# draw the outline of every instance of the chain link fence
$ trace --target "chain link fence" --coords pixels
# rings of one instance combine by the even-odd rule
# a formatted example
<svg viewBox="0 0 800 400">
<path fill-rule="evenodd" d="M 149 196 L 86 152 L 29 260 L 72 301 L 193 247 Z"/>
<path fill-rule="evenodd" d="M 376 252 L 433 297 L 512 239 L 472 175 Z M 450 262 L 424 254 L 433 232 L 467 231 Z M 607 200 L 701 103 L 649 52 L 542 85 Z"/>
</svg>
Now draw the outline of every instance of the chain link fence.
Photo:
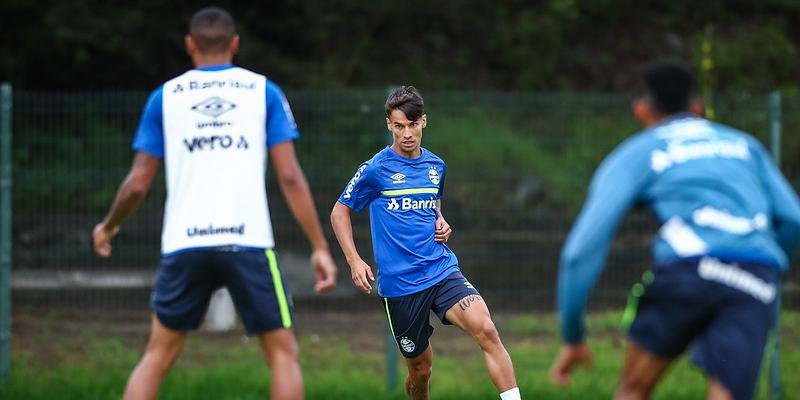
<svg viewBox="0 0 800 400">
<path fill-rule="evenodd" d="M 455 230 L 449 245 L 459 257 L 465 274 L 483 293 L 493 308 L 553 310 L 559 250 L 584 198 L 591 173 L 611 149 L 639 128 L 629 113 L 632 96 L 613 94 L 555 93 L 425 92 L 428 124 L 422 144 L 448 162 L 448 180 L 443 202 L 444 214 Z M 91 248 L 91 227 L 103 217 L 132 160 L 130 145 L 147 92 L 56 93 L 23 91 L 13 94 L 13 265 L 11 283 L 14 312 L 49 310 L 80 313 L 99 311 L 147 313 L 149 295 L 159 258 L 160 230 L 165 191 L 162 175 L 157 179 L 141 209 L 123 225 L 110 259 L 96 259 Z M 278 250 L 297 304 L 321 310 L 366 305 L 373 310 L 374 300 L 355 291 L 350 281 L 347 266 L 338 250 L 326 216 L 358 165 L 390 142 L 384 118 L 385 90 L 332 90 L 328 91 L 287 91 L 302 135 L 296 144 L 298 156 L 313 190 L 319 213 L 340 268 L 339 286 L 328 298 L 313 296 L 307 244 L 270 174 L 267 185 Z M 618 230 L 606 268 L 592 298 L 596 306 L 622 307 L 628 289 L 650 265 L 650 246 L 657 224 L 645 210 L 636 210 L 627 217 Z M 772 116 L 768 96 L 739 96 L 717 97 L 713 103 L 716 119 L 755 134 L 769 148 Z M 800 147 L 800 101 L 783 101 L 782 168 L 795 186 L 800 187 L 800 163 L 796 156 Z M 368 216 L 364 212 L 353 219 L 358 247 L 364 256 L 371 260 Z M 800 306 L 800 277 L 794 268 L 785 286 L 784 306 Z"/>
</svg>

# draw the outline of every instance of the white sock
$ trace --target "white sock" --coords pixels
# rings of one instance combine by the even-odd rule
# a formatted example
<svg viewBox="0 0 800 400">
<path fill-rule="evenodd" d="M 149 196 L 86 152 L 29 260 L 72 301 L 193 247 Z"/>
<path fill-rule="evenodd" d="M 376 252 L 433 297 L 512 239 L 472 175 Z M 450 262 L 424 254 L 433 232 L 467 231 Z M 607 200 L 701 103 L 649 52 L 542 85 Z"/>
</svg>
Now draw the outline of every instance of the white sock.
<svg viewBox="0 0 800 400">
<path fill-rule="evenodd" d="M 520 392 L 518 387 L 514 387 L 514 388 L 508 390 L 504 392 L 500 393 L 500 399 L 503 400 L 521 400 L 521 397 Z"/>
</svg>

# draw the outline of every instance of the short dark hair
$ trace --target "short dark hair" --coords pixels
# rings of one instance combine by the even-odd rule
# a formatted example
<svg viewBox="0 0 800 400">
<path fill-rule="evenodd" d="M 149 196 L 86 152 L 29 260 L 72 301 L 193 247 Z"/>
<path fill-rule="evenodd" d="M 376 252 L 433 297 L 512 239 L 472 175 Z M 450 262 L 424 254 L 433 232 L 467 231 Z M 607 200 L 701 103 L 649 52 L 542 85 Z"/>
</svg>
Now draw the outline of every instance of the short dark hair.
<svg viewBox="0 0 800 400">
<path fill-rule="evenodd" d="M 415 121 L 422 117 L 424 113 L 424 102 L 422 97 L 418 90 L 412 86 L 401 86 L 392 91 L 392 92 L 388 97 L 385 104 L 385 108 L 387 116 L 391 115 L 392 111 L 399 110 L 403 112 L 410 121 Z"/>
<path fill-rule="evenodd" d="M 646 93 L 656 110 L 664 114 L 669 115 L 688 110 L 691 99 L 695 94 L 697 85 L 695 75 L 692 69 L 684 63 L 673 61 L 660 61 L 646 65 L 642 77 Z"/>
<path fill-rule="evenodd" d="M 235 24 L 231 15 L 224 9 L 217 7 L 207 7 L 198 11 L 192 16 L 189 26 L 189 33 L 200 51 L 206 53 L 220 53 L 227 50 L 229 43 L 235 34 Z"/>
</svg>

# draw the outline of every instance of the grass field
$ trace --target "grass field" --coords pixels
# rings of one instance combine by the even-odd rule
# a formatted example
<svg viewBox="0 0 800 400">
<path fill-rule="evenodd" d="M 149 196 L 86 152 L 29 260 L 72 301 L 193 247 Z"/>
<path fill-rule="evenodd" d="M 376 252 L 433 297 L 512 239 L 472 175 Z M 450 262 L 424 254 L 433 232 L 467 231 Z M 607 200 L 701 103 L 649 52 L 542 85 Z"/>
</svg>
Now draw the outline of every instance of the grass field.
<svg viewBox="0 0 800 400">
<path fill-rule="evenodd" d="M 63 315 L 15 315 L 12 357 L 12 374 L 0 391 L 1 399 L 119 399 L 127 377 L 143 349 L 147 332 L 146 313 L 136 323 L 112 317 L 78 321 Z M 405 399 L 400 388 L 388 390 L 385 384 L 385 343 L 383 315 L 377 312 L 299 314 L 296 323 L 301 349 L 301 359 L 308 399 Z M 593 371 L 580 371 L 574 377 L 573 385 L 567 389 L 556 388 L 547 380 L 547 370 L 558 347 L 555 318 L 552 314 L 497 314 L 495 319 L 514 362 L 523 399 L 610 399 L 620 368 L 624 339 L 619 330 L 620 312 L 603 312 L 590 316 L 590 345 L 594 352 L 596 365 Z M 259 354 L 257 342 L 237 332 L 218 334 L 201 332 L 191 335 L 184 353 L 162 386 L 161 399 L 268 399 L 268 371 Z M 499 398 L 485 371 L 480 353 L 472 341 L 454 327 L 442 327 L 437 321 L 432 343 L 435 348 L 432 399 L 489 399 Z M 782 366 L 784 399 L 800 392 L 800 380 L 796 379 L 800 364 L 800 313 L 786 311 L 782 317 Z M 656 393 L 655 399 L 696 399 L 705 397 L 705 382 L 700 372 L 681 359 L 670 372 Z M 758 399 L 768 399 L 766 380 L 762 379 Z M 405 370 L 398 364 L 398 382 L 403 382 Z"/>
</svg>

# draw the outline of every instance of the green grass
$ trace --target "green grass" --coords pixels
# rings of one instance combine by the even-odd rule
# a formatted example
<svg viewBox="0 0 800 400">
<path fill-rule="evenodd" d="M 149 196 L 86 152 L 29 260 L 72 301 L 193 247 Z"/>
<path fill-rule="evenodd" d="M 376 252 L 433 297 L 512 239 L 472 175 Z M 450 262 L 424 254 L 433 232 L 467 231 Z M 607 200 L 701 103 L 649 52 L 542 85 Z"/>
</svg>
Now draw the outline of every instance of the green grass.
<svg viewBox="0 0 800 400">
<path fill-rule="evenodd" d="M 106 332 L 94 325 L 72 333 L 47 330 L 21 332 L 15 338 L 10 379 L 0 389 L 1 399 L 114 399 L 120 397 L 129 372 L 138 360 L 147 332 Z M 590 344 L 595 358 L 595 369 L 576 371 L 571 386 L 565 389 L 555 387 L 548 381 L 547 371 L 558 348 L 555 316 L 551 315 L 497 315 L 496 321 L 514 362 L 523 397 L 529 399 L 580 399 L 609 398 L 613 392 L 621 366 L 624 339 L 619 330 L 620 311 L 593 314 L 589 319 Z M 298 333 L 307 399 L 405 399 L 400 388 L 390 391 L 385 386 L 385 362 L 380 317 L 360 318 L 355 316 L 348 330 L 325 330 L 323 324 L 314 329 L 301 328 Z M 161 399 L 262 399 L 268 397 L 270 374 L 260 355 L 255 341 L 238 333 L 221 335 L 201 333 L 190 336 L 183 355 L 162 385 Z M 479 352 L 469 338 L 452 327 L 436 326 L 432 342 L 434 347 L 434 371 L 432 381 L 432 399 L 497 399 L 497 394 L 488 377 Z M 654 399 L 703 399 L 706 387 L 703 375 L 683 358 L 673 367 L 655 393 Z M 782 316 L 783 330 L 782 364 L 784 393 L 800 393 L 800 381 L 792 378 L 800 365 L 800 313 L 787 311 Z M 757 398 L 767 399 L 766 373 Z M 402 383 L 405 377 L 404 366 L 398 365 L 398 382 Z"/>
</svg>

